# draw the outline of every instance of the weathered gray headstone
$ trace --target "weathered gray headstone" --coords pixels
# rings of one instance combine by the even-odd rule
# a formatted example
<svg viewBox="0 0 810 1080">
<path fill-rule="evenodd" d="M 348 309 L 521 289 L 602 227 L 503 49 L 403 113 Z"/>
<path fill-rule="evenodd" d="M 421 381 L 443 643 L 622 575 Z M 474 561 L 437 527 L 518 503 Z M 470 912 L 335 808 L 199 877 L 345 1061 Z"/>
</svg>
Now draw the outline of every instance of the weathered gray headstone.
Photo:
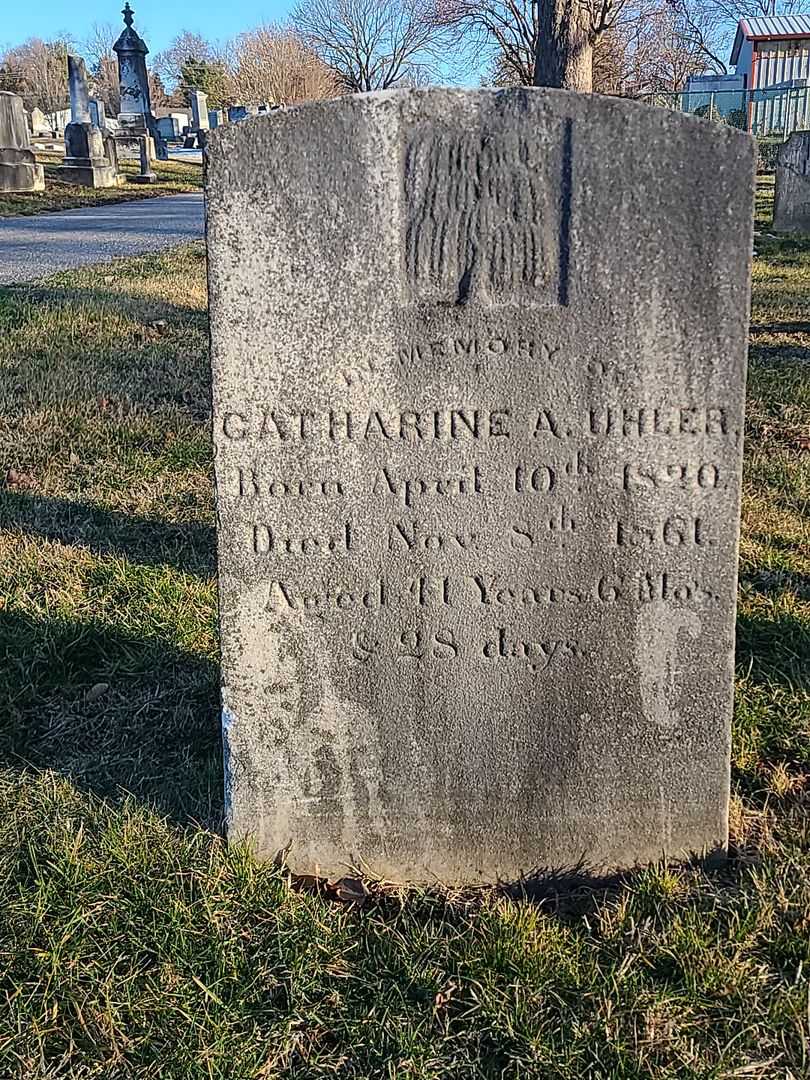
<svg viewBox="0 0 810 1080">
<path fill-rule="evenodd" d="M 30 146 L 30 136 L 26 119 L 22 98 L 8 91 L 0 91 L 0 146 L 22 149 Z"/>
<path fill-rule="evenodd" d="M 71 122 L 65 127 L 65 158 L 58 170 L 59 178 L 64 181 L 94 188 L 105 188 L 118 186 L 117 157 L 114 146 L 110 146 L 100 128 L 92 122 L 85 64 L 81 58 L 69 55 L 67 59 L 69 88 L 71 105 Z"/>
<path fill-rule="evenodd" d="M 53 133 L 52 125 L 49 121 L 45 113 L 38 107 L 34 107 L 30 112 L 31 133 L 35 136 L 39 136 Z"/>
<path fill-rule="evenodd" d="M 156 123 L 157 129 L 162 138 L 167 140 L 177 138 L 180 130 L 178 122 L 176 118 L 172 116 L 157 117 Z"/>
<path fill-rule="evenodd" d="M 69 96 L 70 96 L 71 122 L 76 122 L 88 124 L 93 123 L 90 107 L 90 97 L 87 82 L 87 72 L 83 58 L 68 54 L 67 59 Z"/>
<path fill-rule="evenodd" d="M 103 130 L 102 131 L 106 129 L 106 114 L 104 102 L 100 99 L 96 98 L 89 98 L 89 106 L 91 122 L 97 127 Z"/>
<path fill-rule="evenodd" d="M 776 167 L 774 211 L 773 228 L 779 231 L 810 233 L 810 131 L 793 132 L 789 139 L 779 150 Z"/>
<path fill-rule="evenodd" d="M 22 98 L 8 91 L 0 91 L 0 192 L 9 193 L 18 193 L 44 190 L 44 168 L 36 163 L 36 158 L 30 146 L 30 137 Z"/>
<path fill-rule="evenodd" d="M 293 869 L 337 875 L 353 864 L 394 879 L 511 880 L 545 867 L 608 870 L 669 856 L 721 853 L 726 843 L 737 545 L 754 173 L 752 138 L 681 115 L 596 95 L 519 88 L 506 91 L 415 91 L 357 96 L 292 109 L 211 134 L 207 191 L 226 776 L 230 836 L 250 836 L 268 858 L 284 850 Z"/>
<path fill-rule="evenodd" d="M 195 90 L 190 92 L 189 96 L 192 115 L 192 128 L 196 130 L 208 130 L 210 126 L 207 102 L 207 95 L 201 91 Z"/>
</svg>

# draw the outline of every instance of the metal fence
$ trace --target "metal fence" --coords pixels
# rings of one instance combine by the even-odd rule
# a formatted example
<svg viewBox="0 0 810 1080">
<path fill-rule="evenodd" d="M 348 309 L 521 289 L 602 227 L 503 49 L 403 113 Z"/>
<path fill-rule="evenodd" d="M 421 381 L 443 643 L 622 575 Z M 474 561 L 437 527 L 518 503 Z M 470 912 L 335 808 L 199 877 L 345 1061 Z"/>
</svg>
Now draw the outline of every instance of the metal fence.
<svg viewBox="0 0 810 1080">
<path fill-rule="evenodd" d="M 780 87 L 762 90 L 698 91 L 642 95 L 642 99 L 651 104 L 697 115 L 747 131 L 757 136 L 785 140 L 794 131 L 810 128 L 810 86 Z"/>
</svg>

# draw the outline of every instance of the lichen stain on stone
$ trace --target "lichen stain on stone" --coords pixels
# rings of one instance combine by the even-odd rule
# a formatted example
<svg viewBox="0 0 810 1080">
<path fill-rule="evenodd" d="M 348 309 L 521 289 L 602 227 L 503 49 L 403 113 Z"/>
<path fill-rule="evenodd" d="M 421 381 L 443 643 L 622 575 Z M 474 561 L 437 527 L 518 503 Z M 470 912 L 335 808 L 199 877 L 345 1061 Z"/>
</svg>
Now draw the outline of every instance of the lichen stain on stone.
<svg viewBox="0 0 810 1080">
<path fill-rule="evenodd" d="M 310 807 L 319 823 L 314 831 L 332 836 L 349 850 L 356 849 L 358 836 L 384 833 L 388 825 L 380 792 L 380 748 L 377 722 L 369 709 L 347 697 L 334 686 L 333 659 L 321 640 L 317 627 L 303 611 L 286 613 L 285 633 L 279 633 L 266 607 L 267 589 L 261 586 L 243 590 L 239 603 L 238 683 L 262 705 L 253 709 L 250 718 L 240 717 L 240 740 L 227 732 L 232 784 L 235 740 L 254 746 L 250 778 L 243 775 L 240 782 L 256 784 L 261 793 L 263 829 L 272 835 L 285 835 L 291 839 L 295 848 L 324 838 L 314 835 L 311 821 L 305 836 L 289 809 L 297 803 Z M 273 742 L 265 737 L 272 730 Z"/>
<path fill-rule="evenodd" d="M 318 700 L 311 713 L 312 721 L 311 730 L 317 741 L 312 745 L 311 756 L 322 785 L 318 797 L 333 797 L 340 807 L 340 834 L 346 850 L 356 849 L 358 837 L 367 836 L 371 833 L 384 834 L 388 824 L 380 791 L 380 755 L 378 727 L 370 711 L 360 704 L 346 699 L 338 694 L 325 660 L 318 660 L 315 671 L 310 670 L 308 674 Z"/>
<path fill-rule="evenodd" d="M 669 612 L 663 619 L 657 605 L 650 604 L 639 613 L 636 625 L 635 654 L 644 716 L 651 718 L 662 735 L 675 735 L 681 727 L 681 719 L 675 704 L 678 700 L 678 684 L 682 671 L 679 661 L 679 637 L 685 632 L 694 640 L 700 636 L 702 628 L 700 617 L 695 613 L 684 610 Z"/>
</svg>

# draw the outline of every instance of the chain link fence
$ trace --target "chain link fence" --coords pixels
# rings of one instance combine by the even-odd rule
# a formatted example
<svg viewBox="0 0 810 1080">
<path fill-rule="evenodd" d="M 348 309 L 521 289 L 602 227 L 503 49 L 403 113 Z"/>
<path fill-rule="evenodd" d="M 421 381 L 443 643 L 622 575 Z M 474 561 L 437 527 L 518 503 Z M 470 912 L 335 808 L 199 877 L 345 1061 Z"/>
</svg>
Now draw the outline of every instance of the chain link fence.
<svg viewBox="0 0 810 1080">
<path fill-rule="evenodd" d="M 688 91 L 642 95 L 641 99 L 653 105 L 688 113 L 749 132 L 756 136 L 760 147 L 760 163 L 762 168 L 773 169 L 779 147 L 794 131 L 810 129 L 810 86 L 791 86 L 757 90 L 720 90 Z"/>
</svg>

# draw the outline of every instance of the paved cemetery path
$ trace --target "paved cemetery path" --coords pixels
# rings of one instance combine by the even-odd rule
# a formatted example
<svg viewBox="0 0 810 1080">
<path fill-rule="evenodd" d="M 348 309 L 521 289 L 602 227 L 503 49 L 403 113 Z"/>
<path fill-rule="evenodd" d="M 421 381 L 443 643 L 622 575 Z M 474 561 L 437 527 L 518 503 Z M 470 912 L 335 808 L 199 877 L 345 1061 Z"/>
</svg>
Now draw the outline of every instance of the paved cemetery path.
<svg viewBox="0 0 810 1080">
<path fill-rule="evenodd" d="M 26 217 L 0 219 L 0 284 L 27 281 L 59 271 L 164 248 L 201 238 L 204 230 L 203 197 L 200 192 L 129 201 Z"/>
</svg>

